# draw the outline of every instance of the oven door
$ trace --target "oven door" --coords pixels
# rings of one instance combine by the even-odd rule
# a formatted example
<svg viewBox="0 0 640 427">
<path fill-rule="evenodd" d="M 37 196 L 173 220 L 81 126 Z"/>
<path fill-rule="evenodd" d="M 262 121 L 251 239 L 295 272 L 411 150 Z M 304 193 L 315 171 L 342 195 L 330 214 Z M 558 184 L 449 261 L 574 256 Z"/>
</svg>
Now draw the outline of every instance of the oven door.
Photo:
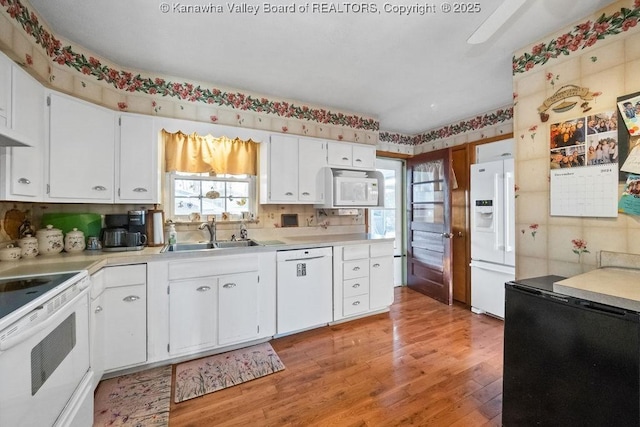
<svg viewBox="0 0 640 427">
<path fill-rule="evenodd" d="M 0 352 L 0 426 L 52 426 L 60 414 L 89 369 L 89 324 L 88 313 L 89 301 L 88 290 L 84 289 L 69 302 L 41 322 L 26 330 Z"/>
</svg>

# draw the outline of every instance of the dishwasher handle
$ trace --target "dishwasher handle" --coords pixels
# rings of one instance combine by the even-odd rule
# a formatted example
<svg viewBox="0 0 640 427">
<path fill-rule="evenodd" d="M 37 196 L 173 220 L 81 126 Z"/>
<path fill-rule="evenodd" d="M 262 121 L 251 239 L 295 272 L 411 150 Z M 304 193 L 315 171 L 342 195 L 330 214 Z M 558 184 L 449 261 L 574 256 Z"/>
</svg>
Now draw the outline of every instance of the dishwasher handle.
<svg viewBox="0 0 640 427">
<path fill-rule="evenodd" d="M 316 259 L 325 258 L 324 254 L 320 256 L 310 257 L 295 258 L 293 259 L 288 259 L 284 260 L 285 262 L 296 261 L 307 261 Z"/>
</svg>

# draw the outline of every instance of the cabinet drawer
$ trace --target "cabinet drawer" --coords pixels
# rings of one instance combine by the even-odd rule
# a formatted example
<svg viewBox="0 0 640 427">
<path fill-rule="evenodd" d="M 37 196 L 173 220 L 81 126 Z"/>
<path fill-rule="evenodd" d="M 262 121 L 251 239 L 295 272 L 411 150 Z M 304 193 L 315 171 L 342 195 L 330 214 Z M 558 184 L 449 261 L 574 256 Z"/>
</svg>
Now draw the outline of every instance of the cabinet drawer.
<svg viewBox="0 0 640 427">
<path fill-rule="evenodd" d="M 104 287 L 108 288 L 131 285 L 146 284 L 146 264 L 134 264 L 136 265 L 117 266 L 104 268 Z"/>
<path fill-rule="evenodd" d="M 343 301 L 343 316 L 349 316 L 361 313 L 369 310 L 369 305 L 368 301 L 369 297 L 368 295 L 360 295 L 352 297 L 346 298 Z"/>
<path fill-rule="evenodd" d="M 369 257 L 369 244 L 361 244 L 359 245 L 351 245 L 343 247 L 343 260 L 347 261 L 348 260 L 363 259 Z"/>
<path fill-rule="evenodd" d="M 343 298 L 351 297 L 359 295 L 368 294 L 369 292 L 369 278 L 367 277 L 355 278 L 357 279 L 344 280 L 343 285 Z"/>
<path fill-rule="evenodd" d="M 169 262 L 169 280 L 178 280 L 190 278 L 213 276 L 228 274 L 239 273 L 258 270 L 259 260 L 258 255 L 246 255 L 242 256 L 214 256 L 186 261 Z"/>
<path fill-rule="evenodd" d="M 370 245 L 370 257 L 374 257 L 391 256 L 391 258 L 394 254 L 393 242 L 387 243 L 378 243 Z"/>
<path fill-rule="evenodd" d="M 369 273 L 369 259 L 367 259 L 345 262 L 343 264 L 343 278 L 344 280 L 362 277 L 368 277 Z"/>
</svg>

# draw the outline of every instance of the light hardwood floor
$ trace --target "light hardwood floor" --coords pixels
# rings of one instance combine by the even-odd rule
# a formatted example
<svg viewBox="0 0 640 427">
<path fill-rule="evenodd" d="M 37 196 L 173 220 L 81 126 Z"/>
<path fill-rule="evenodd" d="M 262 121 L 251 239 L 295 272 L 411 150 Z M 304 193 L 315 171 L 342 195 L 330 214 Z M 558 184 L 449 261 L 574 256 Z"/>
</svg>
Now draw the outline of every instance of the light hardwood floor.
<svg viewBox="0 0 640 427">
<path fill-rule="evenodd" d="M 460 306 L 447 306 L 403 286 L 395 290 L 395 301 L 390 312 L 272 340 L 271 344 L 285 365 L 285 370 L 265 377 L 178 404 L 171 402 L 170 427 L 203 426 L 428 426 L 497 426 L 501 425 L 503 323 L 499 320 L 475 314 Z"/>
</svg>

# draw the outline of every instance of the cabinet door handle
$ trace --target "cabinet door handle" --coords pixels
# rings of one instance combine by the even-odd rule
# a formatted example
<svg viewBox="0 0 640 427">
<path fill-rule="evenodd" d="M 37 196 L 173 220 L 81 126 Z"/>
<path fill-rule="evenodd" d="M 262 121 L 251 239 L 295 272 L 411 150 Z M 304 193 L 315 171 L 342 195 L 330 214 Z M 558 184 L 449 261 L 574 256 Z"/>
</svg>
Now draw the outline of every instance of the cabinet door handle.
<svg viewBox="0 0 640 427">
<path fill-rule="evenodd" d="M 106 191 L 107 189 L 106 187 L 99 185 L 97 186 L 92 187 L 93 190 L 98 191 Z"/>
<path fill-rule="evenodd" d="M 18 181 L 18 183 L 23 184 L 29 184 L 32 182 L 29 179 L 25 178 L 19 178 Z"/>
<path fill-rule="evenodd" d="M 149 191 L 145 188 L 141 187 L 137 187 L 132 190 L 135 192 L 147 192 Z"/>
<path fill-rule="evenodd" d="M 209 291 L 211 289 L 210 286 L 201 286 L 197 288 L 196 287 L 196 291 L 202 292 Z"/>
<path fill-rule="evenodd" d="M 302 195 L 304 196 L 308 196 L 311 194 L 307 192 L 303 192 Z"/>
<path fill-rule="evenodd" d="M 291 192 L 286 192 L 285 195 L 288 196 L 293 196 L 293 193 Z"/>
<path fill-rule="evenodd" d="M 356 301 L 352 303 L 352 305 L 356 306 L 360 305 L 360 301 Z"/>
<path fill-rule="evenodd" d="M 238 285 L 235 283 L 227 283 L 223 285 L 223 289 L 224 288 L 228 289 L 236 287 Z"/>
<path fill-rule="evenodd" d="M 97 306 L 94 311 L 94 313 L 98 313 L 104 310 L 103 309 L 101 306 Z"/>
<path fill-rule="evenodd" d="M 375 263 L 374 265 L 373 263 L 373 268 L 377 268 L 381 266 L 380 265 L 379 263 Z"/>
<path fill-rule="evenodd" d="M 348 161 L 350 159 L 347 157 L 342 157 L 343 162 L 344 161 Z"/>
<path fill-rule="evenodd" d="M 124 298 L 123 299 L 124 302 L 133 302 L 139 300 L 140 298 L 139 296 L 131 295 Z"/>
<path fill-rule="evenodd" d="M 354 161 L 360 163 L 362 162 L 362 160 L 358 158 L 359 159 L 355 159 Z"/>
<path fill-rule="evenodd" d="M 357 283 L 351 286 L 354 288 L 359 288 L 361 285 L 359 283 Z"/>
<path fill-rule="evenodd" d="M 360 267 L 358 266 L 355 267 L 351 270 L 355 271 L 359 271 L 360 269 Z"/>
</svg>

